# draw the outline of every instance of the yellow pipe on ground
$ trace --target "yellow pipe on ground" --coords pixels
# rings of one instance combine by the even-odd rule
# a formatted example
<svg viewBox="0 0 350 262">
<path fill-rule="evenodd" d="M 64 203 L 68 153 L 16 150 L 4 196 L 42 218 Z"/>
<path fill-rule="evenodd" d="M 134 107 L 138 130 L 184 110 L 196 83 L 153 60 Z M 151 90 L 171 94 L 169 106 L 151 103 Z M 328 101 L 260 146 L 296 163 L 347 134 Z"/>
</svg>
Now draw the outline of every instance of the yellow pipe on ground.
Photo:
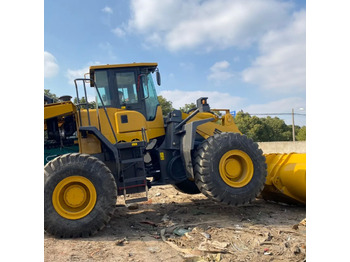
<svg viewBox="0 0 350 262">
<path fill-rule="evenodd" d="M 299 203 L 306 204 L 306 154 L 291 153 L 289 154 L 265 154 L 267 166 L 267 175 L 265 187 L 262 193 L 262 197 L 267 200 L 273 200 L 278 202 L 295 203 Z"/>
</svg>

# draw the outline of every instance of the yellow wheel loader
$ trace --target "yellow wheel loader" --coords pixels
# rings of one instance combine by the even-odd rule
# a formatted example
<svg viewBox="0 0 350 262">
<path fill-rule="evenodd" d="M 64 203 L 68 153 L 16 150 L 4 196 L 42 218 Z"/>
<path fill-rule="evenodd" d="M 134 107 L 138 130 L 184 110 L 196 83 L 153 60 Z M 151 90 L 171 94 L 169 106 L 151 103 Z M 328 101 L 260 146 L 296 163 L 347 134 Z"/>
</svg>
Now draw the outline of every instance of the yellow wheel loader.
<svg viewBox="0 0 350 262">
<path fill-rule="evenodd" d="M 115 209 L 117 196 L 124 195 L 125 204 L 147 201 L 149 187 L 170 184 L 182 192 L 191 194 L 202 193 L 211 199 L 232 205 L 243 205 L 255 199 L 263 190 L 267 173 L 267 167 L 263 153 L 256 143 L 240 133 L 228 109 L 221 118 L 211 110 L 206 97 L 199 98 L 196 102 L 196 109 L 186 114 L 176 109 L 164 118 L 158 100 L 152 76 L 155 72 L 158 85 L 160 85 L 160 75 L 156 63 L 134 63 L 129 64 L 90 66 L 89 78 L 75 79 L 75 84 L 78 103 L 64 102 L 45 105 L 45 118 L 47 129 L 51 139 L 62 145 L 67 139 L 51 122 L 57 123 L 68 118 L 67 127 L 63 127 L 66 123 L 61 124 L 61 128 L 70 130 L 75 127 L 79 152 L 60 155 L 47 163 L 44 168 L 45 184 L 44 194 L 45 204 L 45 218 L 44 227 L 47 232 L 58 237 L 73 237 L 90 236 L 100 230 L 108 223 Z M 96 109 L 89 108 L 87 100 L 83 103 L 79 96 L 80 90 L 87 99 L 86 82 L 96 89 Z M 137 197 L 133 197 L 133 193 L 139 193 Z"/>
</svg>

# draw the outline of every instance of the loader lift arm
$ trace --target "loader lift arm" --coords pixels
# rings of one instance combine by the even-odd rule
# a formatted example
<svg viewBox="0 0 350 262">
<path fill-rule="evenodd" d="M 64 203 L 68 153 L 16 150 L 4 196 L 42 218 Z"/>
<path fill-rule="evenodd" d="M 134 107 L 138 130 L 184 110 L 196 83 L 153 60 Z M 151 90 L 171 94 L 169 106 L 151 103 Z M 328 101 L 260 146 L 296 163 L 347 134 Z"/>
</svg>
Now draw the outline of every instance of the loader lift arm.
<svg viewBox="0 0 350 262">
<path fill-rule="evenodd" d="M 44 106 L 44 120 L 50 119 L 56 117 L 70 115 L 72 115 L 76 113 L 76 107 L 72 102 L 68 101 L 69 102 L 61 102 L 57 103 L 47 104 Z"/>
</svg>

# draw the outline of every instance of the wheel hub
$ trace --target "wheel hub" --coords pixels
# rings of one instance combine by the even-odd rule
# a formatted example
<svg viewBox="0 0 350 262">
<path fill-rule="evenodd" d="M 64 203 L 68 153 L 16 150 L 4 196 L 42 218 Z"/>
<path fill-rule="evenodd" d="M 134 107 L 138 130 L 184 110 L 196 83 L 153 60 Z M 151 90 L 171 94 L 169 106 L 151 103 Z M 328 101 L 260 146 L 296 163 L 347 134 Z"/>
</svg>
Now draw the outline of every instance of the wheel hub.
<svg viewBox="0 0 350 262">
<path fill-rule="evenodd" d="M 249 155 L 244 152 L 240 150 L 230 150 L 223 155 L 220 160 L 219 167 L 220 176 L 227 185 L 237 188 L 242 187 L 248 184 L 251 180 L 253 176 L 254 170 L 253 163 Z"/>
<path fill-rule="evenodd" d="M 87 196 L 86 195 L 86 190 L 81 185 L 77 184 L 73 185 L 72 185 L 67 188 L 64 193 L 64 200 L 67 205 L 71 207 L 78 207 L 82 205 L 85 201 Z"/>
<path fill-rule="evenodd" d="M 242 171 L 242 166 L 240 162 L 236 159 L 232 158 L 230 158 L 226 160 L 225 164 L 224 164 L 227 177 L 228 177 L 231 179 L 237 178 L 241 173 Z"/>
<path fill-rule="evenodd" d="M 96 191 L 94 186 L 90 180 L 84 177 L 80 176 L 70 176 L 60 181 L 55 188 L 52 197 L 53 206 L 58 214 L 65 218 L 73 220 L 83 218 L 91 212 L 95 205 L 97 197 Z"/>
</svg>

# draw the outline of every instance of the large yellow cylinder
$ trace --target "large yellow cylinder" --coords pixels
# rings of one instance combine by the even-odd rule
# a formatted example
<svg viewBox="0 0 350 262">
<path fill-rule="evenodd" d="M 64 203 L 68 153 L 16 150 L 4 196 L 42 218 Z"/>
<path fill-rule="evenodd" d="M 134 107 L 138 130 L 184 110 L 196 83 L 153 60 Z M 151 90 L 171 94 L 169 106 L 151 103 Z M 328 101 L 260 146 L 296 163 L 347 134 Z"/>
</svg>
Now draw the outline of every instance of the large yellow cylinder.
<svg viewBox="0 0 350 262">
<path fill-rule="evenodd" d="M 267 172 L 266 184 L 263 193 L 266 196 L 279 193 L 300 203 L 306 204 L 306 154 L 289 153 L 291 154 L 266 154 Z M 273 199 L 275 197 L 268 197 L 269 199 Z"/>
</svg>

